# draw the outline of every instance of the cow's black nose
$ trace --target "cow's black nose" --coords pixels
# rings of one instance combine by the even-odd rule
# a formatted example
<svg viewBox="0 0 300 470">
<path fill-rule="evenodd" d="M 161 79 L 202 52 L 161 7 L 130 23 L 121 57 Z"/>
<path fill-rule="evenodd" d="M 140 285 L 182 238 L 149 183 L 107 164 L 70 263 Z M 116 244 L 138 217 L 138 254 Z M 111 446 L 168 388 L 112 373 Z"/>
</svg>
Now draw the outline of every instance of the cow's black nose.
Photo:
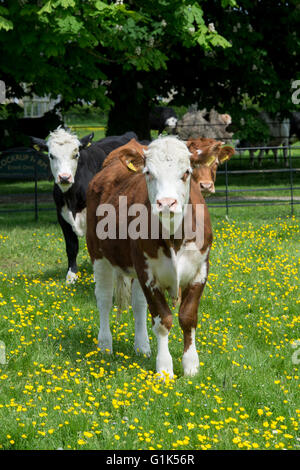
<svg viewBox="0 0 300 470">
<path fill-rule="evenodd" d="M 59 183 L 62 184 L 67 184 L 71 183 L 71 175 L 67 174 L 61 174 L 57 177 L 59 178 Z"/>
</svg>

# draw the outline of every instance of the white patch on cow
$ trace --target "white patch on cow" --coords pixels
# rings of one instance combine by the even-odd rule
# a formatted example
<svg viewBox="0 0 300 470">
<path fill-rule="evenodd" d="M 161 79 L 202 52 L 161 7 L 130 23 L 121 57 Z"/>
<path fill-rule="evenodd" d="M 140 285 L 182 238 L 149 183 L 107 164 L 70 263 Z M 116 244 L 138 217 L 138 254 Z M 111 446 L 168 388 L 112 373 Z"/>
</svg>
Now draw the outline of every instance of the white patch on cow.
<svg viewBox="0 0 300 470">
<path fill-rule="evenodd" d="M 168 344 L 168 339 L 169 331 L 165 326 L 161 324 L 161 320 L 159 316 L 154 318 L 153 330 L 157 338 L 158 351 L 156 361 L 156 369 L 158 374 L 164 379 L 166 378 L 166 374 L 168 374 L 169 378 L 173 378 L 173 365 L 172 358 L 169 351 Z"/>
<path fill-rule="evenodd" d="M 69 269 L 67 273 L 66 280 L 66 284 L 74 284 L 78 278 L 78 275 L 75 273 L 70 269 Z"/>
<path fill-rule="evenodd" d="M 176 296 L 178 291 L 178 284 L 177 279 L 176 264 L 173 257 L 169 257 L 164 254 L 163 247 L 159 247 L 156 258 L 150 258 L 145 252 L 144 254 L 146 261 L 146 271 L 148 278 L 146 286 L 151 288 L 152 290 L 156 288 L 165 289 L 169 291 L 171 296 Z"/>
<path fill-rule="evenodd" d="M 80 142 L 76 135 L 59 127 L 56 131 L 50 133 L 50 136 L 47 142 L 51 169 L 56 184 L 58 184 L 62 192 L 67 192 L 74 182 L 78 163 Z M 60 184 L 60 180 L 59 175 L 69 176 L 70 180 L 69 184 Z"/>
<path fill-rule="evenodd" d="M 100 314 L 100 328 L 98 336 L 98 346 L 102 352 L 109 353 L 113 353 L 112 338 L 109 322 L 109 316 L 112 304 L 114 281 L 114 270 L 110 263 L 105 259 L 98 259 L 100 260 L 95 260 L 93 265 L 95 282 L 95 292 L 97 304 Z"/>
<path fill-rule="evenodd" d="M 132 307 L 134 315 L 135 323 L 135 349 L 136 353 L 145 354 L 150 357 L 151 353 L 147 328 L 147 302 L 145 296 L 138 280 L 139 279 L 134 279 L 132 287 Z"/>
<path fill-rule="evenodd" d="M 72 213 L 68 208 L 65 204 L 61 210 L 61 214 L 65 221 L 70 224 L 73 230 L 76 234 L 76 235 L 81 237 L 85 235 L 86 231 L 86 208 L 85 208 L 80 212 L 75 213 L 75 218 L 74 218 Z"/>
<path fill-rule="evenodd" d="M 201 154 L 204 152 L 200 149 L 197 149 L 196 152 L 199 156 Z"/>
<path fill-rule="evenodd" d="M 158 288 L 167 290 L 173 298 L 177 297 L 179 286 L 183 288 L 190 284 L 200 283 L 205 284 L 207 277 L 207 260 L 209 248 L 202 254 L 194 242 L 190 242 L 183 245 L 177 253 L 171 247 L 170 251 L 171 257 L 166 256 L 161 246 L 158 250 L 156 258 L 151 258 L 146 254 L 144 254 L 146 263 L 146 271 L 148 278 L 146 285 L 152 289 Z"/>
<path fill-rule="evenodd" d="M 193 284 L 198 283 L 205 284 L 207 277 L 207 259 L 209 251 L 209 248 L 203 253 L 199 250 L 194 242 L 190 242 L 185 245 L 178 253 L 178 275 L 180 280 L 180 284 L 183 288 L 189 284 Z"/>
<path fill-rule="evenodd" d="M 176 207 L 171 211 L 182 219 L 184 215 L 184 206 L 188 203 L 190 190 L 190 176 L 192 170 L 190 164 L 190 153 L 187 147 L 184 143 L 173 136 L 168 136 L 159 138 L 152 142 L 145 151 L 145 164 L 144 173 L 146 178 L 149 200 L 152 206 L 152 210 L 155 215 L 161 214 L 158 208 L 157 202 L 163 200 L 176 200 Z M 187 171 L 190 172 L 187 178 L 182 178 Z"/>
<path fill-rule="evenodd" d="M 198 355 L 196 350 L 195 335 L 195 330 L 193 327 L 191 330 L 191 344 L 187 351 L 183 354 L 182 363 L 184 371 L 184 375 L 193 376 L 198 373 L 199 367 L 199 360 Z"/>
</svg>

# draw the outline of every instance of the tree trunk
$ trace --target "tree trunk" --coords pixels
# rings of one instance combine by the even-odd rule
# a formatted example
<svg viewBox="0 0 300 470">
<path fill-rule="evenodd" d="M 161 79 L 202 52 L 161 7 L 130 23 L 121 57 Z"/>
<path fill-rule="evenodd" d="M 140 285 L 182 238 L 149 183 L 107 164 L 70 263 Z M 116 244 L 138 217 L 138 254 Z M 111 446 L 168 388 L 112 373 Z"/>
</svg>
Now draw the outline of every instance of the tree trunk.
<svg viewBox="0 0 300 470">
<path fill-rule="evenodd" d="M 136 133 L 139 140 L 151 140 L 149 120 L 150 104 L 150 99 L 147 95 L 145 88 L 137 81 L 138 74 L 131 72 L 121 72 L 113 81 L 110 90 L 109 97 L 114 103 L 109 113 L 106 135 L 119 135 L 131 130 Z"/>
</svg>

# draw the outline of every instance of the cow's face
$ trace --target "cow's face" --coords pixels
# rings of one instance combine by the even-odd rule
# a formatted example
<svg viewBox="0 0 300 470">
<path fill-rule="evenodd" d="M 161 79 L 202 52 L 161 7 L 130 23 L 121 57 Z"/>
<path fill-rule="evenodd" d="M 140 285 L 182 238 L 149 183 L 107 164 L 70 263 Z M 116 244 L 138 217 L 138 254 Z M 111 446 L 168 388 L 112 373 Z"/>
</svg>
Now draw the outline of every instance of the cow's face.
<svg viewBox="0 0 300 470">
<path fill-rule="evenodd" d="M 198 184 L 202 193 L 204 197 L 210 196 L 211 194 L 215 193 L 215 185 L 214 185 L 216 178 L 216 172 L 218 167 L 218 163 L 215 159 L 210 165 L 205 165 L 201 164 L 196 168 L 193 169 L 192 179 Z"/>
<path fill-rule="evenodd" d="M 74 182 L 81 150 L 89 145 L 94 135 L 93 133 L 79 140 L 77 136 L 61 128 L 57 128 L 54 132 L 50 133 L 50 136 L 47 142 L 33 138 L 33 142 L 42 150 L 47 150 L 50 161 L 50 166 L 55 182 L 60 188 L 62 192 L 68 191 Z"/>
<path fill-rule="evenodd" d="M 205 197 L 215 193 L 215 186 L 216 174 L 219 164 L 221 164 L 227 160 L 229 160 L 234 153 L 234 149 L 229 146 L 222 147 L 223 143 L 210 138 L 203 138 L 199 139 L 195 139 L 187 141 L 187 145 L 192 154 L 191 161 L 193 169 L 193 179 L 199 186 L 202 193 Z"/>
<path fill-rule="evenodd" d="M 181 222 L 184 215 L 185 205 L 189 202 L 190 182 L 192 170 L 190 162 L 190 153 L 186 145 L 175 137 L 168 136 L 159 138 L 152 142 L 144 152 L 144 155 L 139 154 L 132 158 L 129 155 L 120 157 L 129 169 L 142 172 L 145 176 L 147 185 L 149 200 L 151 204 L 153 214 L 159 216 L 161 220 L 166 216 L 167 217 L 176 219 L 176 227 Z"/>
<path fill-rule="evenodd" d="M 177 125 L 178 119 L 175 117 L 171 117 L 167 119 L 166 118 L 165 124 L 166 128 L 171 129 L 169 130 L 174 129 L 175 129 Z"/>
</svg>

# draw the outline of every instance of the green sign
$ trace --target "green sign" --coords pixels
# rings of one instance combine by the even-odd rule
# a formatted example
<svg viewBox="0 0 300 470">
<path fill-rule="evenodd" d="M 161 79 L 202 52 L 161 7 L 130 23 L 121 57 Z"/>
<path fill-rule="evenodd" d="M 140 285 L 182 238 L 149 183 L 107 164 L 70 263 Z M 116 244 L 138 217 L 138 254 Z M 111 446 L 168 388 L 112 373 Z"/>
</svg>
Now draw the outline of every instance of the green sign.
<svg viewBox="0 0 300 470">
<path fill-rule="evenodd" d="M 0 152 L 0 179 L 8 179 L 35 180 L 35 174 L 37 179 L 48 179 L 50 175 L 49 161 L 47 156 L 37 152 L 30 148 L 15 148 Z"/>
</svg>

